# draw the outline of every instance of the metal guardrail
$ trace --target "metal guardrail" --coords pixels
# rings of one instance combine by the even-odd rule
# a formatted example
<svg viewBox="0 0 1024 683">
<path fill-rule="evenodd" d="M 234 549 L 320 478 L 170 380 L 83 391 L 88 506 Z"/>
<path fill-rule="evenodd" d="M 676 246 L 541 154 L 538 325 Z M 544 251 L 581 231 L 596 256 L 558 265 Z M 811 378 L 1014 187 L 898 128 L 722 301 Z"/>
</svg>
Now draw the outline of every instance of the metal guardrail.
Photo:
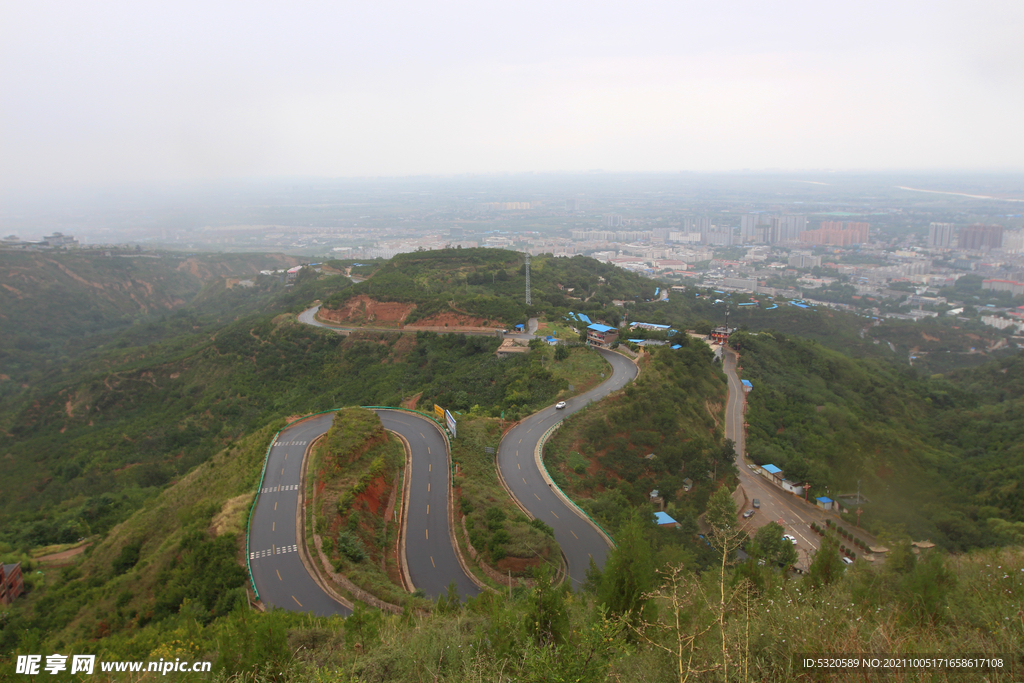
<svg viewBox="0 0 1024 683">
<path fill-rule="evenodd" d="M 276 432 L 267 448 L 265 456 L 260 479 L 257 489 L 256 496 L 250 508 L 246 530 L 246 548 L 245 553 L 247 570 L 252 588 L 257 600 L 261 599 L 251 570 L 249 538 L 251 531 L 251 519 L 261 493 L 271 450 L 283 431 L 300 422 L 317 416 L 339 411 L 343 408 L 335 408 L 306 415 L 290 422 Z M 445 427 L 432 415 L 417 410 L 399 407 L 383 406 L 358 406 L 370 410 L 379 409 L 395 410 L 417 414 L 430 420 L 439 426 L 441 432 L 445 439 L 447 447 L 450 453 L 450 442 Z"/>
<path fill-rule="evenodd" d="M 568 501 L 573 507 L 577 511 L 585 517 L 603 534 L 614 544 L 614 540 L 611 534 L 606 531 L 591 515 L 577 505 L 558 485 L 550 475 L 544 462 L 543 453 L 543 448 L 546 442 L 552 433 L 560 427 L 563 421 L 561 420 L 548 428 L 538 441 L 538 447 L 541 452 L 539 461 L 546 479 L 550 481 L 552 485 L 558 492 L 564 500 Z"/>
</svg>

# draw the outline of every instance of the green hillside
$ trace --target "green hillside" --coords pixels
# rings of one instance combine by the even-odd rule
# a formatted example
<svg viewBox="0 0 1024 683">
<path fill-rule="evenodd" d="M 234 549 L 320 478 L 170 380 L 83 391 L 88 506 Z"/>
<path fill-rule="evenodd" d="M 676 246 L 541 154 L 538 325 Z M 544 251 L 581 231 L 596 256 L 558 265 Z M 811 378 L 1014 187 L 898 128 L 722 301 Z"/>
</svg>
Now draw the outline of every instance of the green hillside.
<svg viewBox="0 0 1024 683">
<path fill-rule="evenodd" d="M 223 291 L 226 278 L 255 278 L 260 270 L 282 268 L 299 263 L 294 257 L 268 254 L 220 254 L 190 255 L 167 253 L 108 252 L 92 251 L 43 253 L 0 250 L 0 369 L 0 396 L 11 393 L 13 386 L 38 380 L 42 373 L 111 340 L 113 336 L 142 320 L 160 320 L 192 304 L 205 287 L 216 283 Z M 273 286 L 268 278 L 261 290 Z"/>
<path fill-rule="evenodd" d="M 440 313 L 459 312 L 510 325 L 520 323 L 542 312 L 550 319 L 559 319 L 571 310 L 608 320 L 610 324 L 618 324 L 622 311 L 611 304 L 613 299 L 653 298 L 656 285 L 651 281 L 613 266 L 586 257 L 560 258 L 540 256 L 531 259 L 532 306 L 525 305 L 525 268 L 522 255 L 510 250 L 480 249 L 451 249 L 399 254 L 376 270 L 371 278 L 325 301 L 325 308 L 334 309 L 355 296 L 366 295 L 378 300 L 415 304 L 415 308 L 406 320 L 409 325 Z"/>
<path fill-rule="evenodd" d="M 658 490 L 670 515 L 685 525 L 688 533 L 666 531 L 657 537 L 670 555 L 682 551 L 698 556 L 701 550 L 696 539 L 696 518 L 704 512 L 710 494 L 724 482 L 734 480 L 732 443 L 724 439 L 722 416 L 726 395 L 725 378 L 715 364 L 707 344 L 680 336 L 681 350 L 654 347 L 649 359 L 643 363 L 638 380 L 621 392 L 568 417 L 544 448 L 545 464 L 554 480 L 614 536 L 627 523 L 634 508 L 650 505 L 650 491 Z M 686 492 L 684 479 L 693 481 L 692 489 Z"/>
<path fill-rule="evenodd" d="M 953 549 L 1013 542 L 1012 524 L 1023 522 L 1019 464 L 1022 420 L 1021 376 L 1024 371 L 1024 355 L 1020 354 L 973 371 L 964 370 L 949 376 L 922 376 L 909 367 L 867 359 L 852 359 L 813 342 L 775 332 L 739 333 L 730 340 L 741 356 L 742 376 L 752 381 L 755 389 L 748 395 L 748 455 L 756 464 L 777 464 L 792 479 L 810 481 L 812 496 L 855 493 L 858 485 L 871 502 L 863 505 L 862 523 L 876 530 L 903 528 L 919 539 L 927 538 Z"/>
</svg>

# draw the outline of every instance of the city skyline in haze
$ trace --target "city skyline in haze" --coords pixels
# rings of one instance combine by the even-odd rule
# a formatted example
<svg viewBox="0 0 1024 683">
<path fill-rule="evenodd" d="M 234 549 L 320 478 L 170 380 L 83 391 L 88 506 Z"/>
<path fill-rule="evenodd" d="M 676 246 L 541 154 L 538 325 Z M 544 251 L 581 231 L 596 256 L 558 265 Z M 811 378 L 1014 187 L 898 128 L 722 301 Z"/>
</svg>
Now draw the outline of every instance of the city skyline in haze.
<svg viewBox="0 0 1024 683">
<path fill-rule="evenodd" d="M 1024 108 L 1024 6 L 1017 3 L 860 3 L 854 7 L 801 2 L 776 7 L 761 3 L 646 3 L 638 7 L 588 3 L 524 3 L 496 9 L 472 3 L 289 4 L 287 8 L 267 3 L 103 3 L 93 6 L 55 2 L 8 5 L 0 12 L 0 180 L 6 188 L 290 177 L 349 177 L 512 172 L 715 172 L 744 169 L 963 170 L 1021 170 L 1024 138 L 1018 119 Z"/>
</svg>

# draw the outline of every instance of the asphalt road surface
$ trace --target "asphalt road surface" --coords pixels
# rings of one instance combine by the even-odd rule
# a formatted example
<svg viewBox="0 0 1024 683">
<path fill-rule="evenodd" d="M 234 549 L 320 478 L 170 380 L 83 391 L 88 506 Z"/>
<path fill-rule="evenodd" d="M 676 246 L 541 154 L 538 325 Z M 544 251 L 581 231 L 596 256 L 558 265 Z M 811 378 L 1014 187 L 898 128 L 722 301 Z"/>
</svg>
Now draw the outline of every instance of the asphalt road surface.
<svg viewBox="0 0 1024 683">
<path fill-rule="evenodd" d="M 311 418 L 282 431 L 271 448 L 264 479 L 252 517 L 249 539 L 249 559 L 254 581 L 261 600 L 270 607 L 279 607 L 291 611 L 306 611 L 322 616 L 337 614 L 348 615 L 350 611 L 323 591 L 308 573 L 297 551 L 297 512 L 302 493 L 299 489 L 303 456 L 309 443 L 330 428 L 335 413 L 330 413 Z"/>
<path fill-rule="evenodd" d="M 782 525 L 788 533 L 796 538 L 799 558 L 797 566 L 805 570 L 810 566 L 811 552 L 819 547 L 821 539 L 808 528 L 811 521 L 822 523 L 825 518 L 824 514 L 798 500 L 791 494 L 768 482 L 761 476 L 752 472 L 745 455 L 745 436 L 743 408 L 745 399 L 745 392 L 736 371 L 737 356 L 732 350 L 724 349 L 723 368 L 728 378 L 729 390 L 726 411 L 726 437 L 735 443 L 736 461 L 740 483 L 747 495 L 747 508 L 753 499 L 758 498 L 761 506 L 749 520 L 738 519 L 742 524 L 749 527 L 751 535 L 761 526 L 774 521 Z"/>
<path fill-rule="evenodd" d="M 613 374 L 596 388 L 566 401 L 567 407 L 557 411 L 552 405 L 525 419 L 505 435 L 498 449 L 498 465 L 502 475 L 518 501 L 535 516 L 551 526 L 567 560 L 569 573 L 573 588 L 577 589 L 584 580 L 591 556 L 599 567 L 603 566 L 609 548 L 603 536 L 573 510 L 549 487 L 536 463 L 534 455 L 539 439 L 552 426 L 571 414 L 621 388 L 636 377 L 638 370 L 634 363 L 620 354 L 603 350 L 597 350 L 611 363 Z"/>
<path fill-rule="evenodd" d="M 259 595 L 266 605 L 294 611 L 307 611 L 318 615 L 349 614 L 349 610 L 322 590 L 309 574 L 298 553 L 297 513 L 301 498 L 300 483 L 302 460 L 308 444 L 330 429 L 335 413 L 329 413 L 305 420 L 281 432 L 271 449 L 264 480 L 253 515 L 249 538 L 250 564 Z M 434 598 L 443 593 L 454 579 L 463 598 L 476 594 L 480 590 L 464 573 L 454 552 L 447 522 L 448 479 L 448 458 L 444 440 L 431 422 L 421 417 L 399 411 L 376 411 L 386 429 L 399 433 L 409 442 L 412 453 L 412 470 L 407 535 L 407 561 L 413 584 Z"/>
<path fill-rule="evenodd" d="M 480 589 L 464 572 L 454 550 L 448 524 L 449 476 L 449 462 L 445 442 L 434 423 L 417 415 L 400 411 L 376 410 L 386 429 L 399 433 L 409 442 L 412 454 L 409 503 L 406 532 L 406 558 L 413 585 L 434 599 L 445 592 L 450 582 L 454 580 L 463 599 L 478 594 Z"/>
</svg>

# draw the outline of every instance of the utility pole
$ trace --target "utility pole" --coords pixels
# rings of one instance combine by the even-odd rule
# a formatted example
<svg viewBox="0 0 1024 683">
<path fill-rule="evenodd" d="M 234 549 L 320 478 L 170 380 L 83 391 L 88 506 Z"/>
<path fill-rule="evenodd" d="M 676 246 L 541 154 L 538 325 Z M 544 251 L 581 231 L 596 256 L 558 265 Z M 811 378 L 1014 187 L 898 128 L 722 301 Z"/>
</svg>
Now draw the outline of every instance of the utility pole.
<svg viewBox="0 0 1024 683">
<path fill-rule="evenodd" d="M 529 252 L 526 252 L 525 259 L 525 302 L 527 306 L 532 305 L 531 293 L 530 270 L 530 256 Z"/>
</svg>

